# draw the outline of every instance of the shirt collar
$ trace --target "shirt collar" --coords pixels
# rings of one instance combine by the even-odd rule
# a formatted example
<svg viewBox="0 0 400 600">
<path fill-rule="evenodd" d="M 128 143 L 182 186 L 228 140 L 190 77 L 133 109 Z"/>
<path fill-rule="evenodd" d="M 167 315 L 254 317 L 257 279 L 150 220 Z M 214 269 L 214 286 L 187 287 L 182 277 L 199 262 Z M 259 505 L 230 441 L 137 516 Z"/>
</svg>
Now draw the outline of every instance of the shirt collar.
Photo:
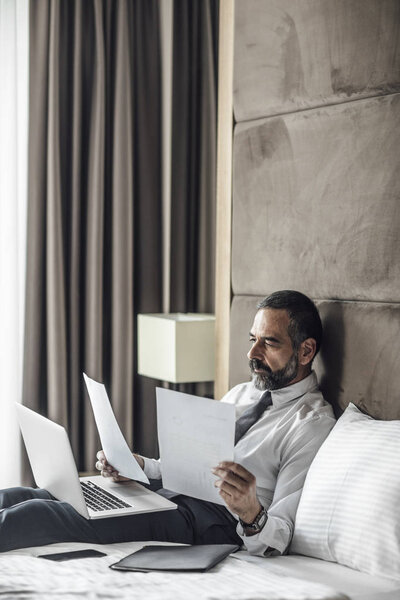
<svg viewBox="0 0 400 600">
<path fill-rule="evenodd" d="M 297 399 L 307 393 L 319 389 L 317 377 L 313 370 L 307 377 L 296 383 L 283 388 L 271 391 L 272 401 L 274 407 L 277 407 Z"/>
</svg>

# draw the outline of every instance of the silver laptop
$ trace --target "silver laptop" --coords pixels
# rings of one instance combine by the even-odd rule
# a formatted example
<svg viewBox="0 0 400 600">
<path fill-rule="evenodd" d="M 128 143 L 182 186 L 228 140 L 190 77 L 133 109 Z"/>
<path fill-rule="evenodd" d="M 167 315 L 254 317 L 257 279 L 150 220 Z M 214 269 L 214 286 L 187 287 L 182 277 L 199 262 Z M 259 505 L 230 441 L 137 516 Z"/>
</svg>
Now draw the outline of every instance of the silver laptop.
<svg viewBox="0 0 400 600">
<path fill-rule="evenodd" d="M 101 476 L 85 477 L 79 478 L 71 447 L 66 430 L 61 426 L 42 416 L 24 406 L 17 404 L 17 414 L 20 427 L 35 480 L 38 487 L 46 489 L 58 500 L 67 502 L 72 505 L 79 514 L 88 519 L 96 519 L 133 514 L 168 510 L 176 508 L 176 504 L 137 483 L 132 481 L 117 483 Z"/>
</svg>

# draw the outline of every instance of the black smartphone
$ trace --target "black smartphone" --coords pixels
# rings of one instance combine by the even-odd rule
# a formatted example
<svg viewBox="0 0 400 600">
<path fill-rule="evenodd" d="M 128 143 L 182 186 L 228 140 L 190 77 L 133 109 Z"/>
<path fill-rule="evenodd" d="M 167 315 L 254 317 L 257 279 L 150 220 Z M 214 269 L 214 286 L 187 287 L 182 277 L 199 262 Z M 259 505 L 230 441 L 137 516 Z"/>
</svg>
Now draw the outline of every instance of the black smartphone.
<svg viewBox="0 0 400 600">
<path fill-rule="evenodd" d="M 50 554 L 40 555 L 36 557 L 51 560 L 58 561 L 62 561 L 74 559 L 85 558 L 93 557 L 106 556 L 106 554 L 97 550 L 91 549 L 84 549 L 86 550 L 81 550 L 65 552 Z"/>
</svg>

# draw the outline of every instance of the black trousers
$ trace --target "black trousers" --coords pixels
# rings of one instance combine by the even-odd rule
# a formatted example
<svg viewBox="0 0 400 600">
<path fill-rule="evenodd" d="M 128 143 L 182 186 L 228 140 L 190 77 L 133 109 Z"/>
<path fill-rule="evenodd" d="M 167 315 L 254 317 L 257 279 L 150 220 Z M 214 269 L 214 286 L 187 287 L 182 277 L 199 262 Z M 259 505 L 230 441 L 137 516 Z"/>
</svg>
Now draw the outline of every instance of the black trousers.
<svg viewBox="0 0 400 600">
<path fill-rule="evenodd" d="M 0 490 L 0 552 L 20 548 L 50 544 L 58 542 L 80 542 L 101 544 L 132 541 L 164 541 L 194 544 L 217 544 L 228 543 L 241 545 L 241 539 L 236 533 L 236 520 L 223 506 L 180 495 L 172 499 L 179 507 L 174 510 L 94 520 L 88 520 L 78 514 L 72 506 L 67 503 L 58 501 L 47 490 L 19 487 Z M 156 492 L 163 495 L 163 489 Z"/>
</svg>

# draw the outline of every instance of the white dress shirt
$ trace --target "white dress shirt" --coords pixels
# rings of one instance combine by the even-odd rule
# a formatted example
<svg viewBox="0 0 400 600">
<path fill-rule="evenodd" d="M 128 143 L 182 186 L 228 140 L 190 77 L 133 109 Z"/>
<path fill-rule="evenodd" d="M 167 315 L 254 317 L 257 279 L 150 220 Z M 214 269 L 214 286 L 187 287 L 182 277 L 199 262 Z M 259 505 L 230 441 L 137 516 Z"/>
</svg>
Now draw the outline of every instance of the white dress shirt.
<svg viewBox="0 0 400 600">
<path fill-rule="evenodd" d="M 303 485 L 308 469 L 316 453 L 334 425 L 335 421 L 331 405 L 325 401 L 319 389 L 316 375 L 313 371 L 309 376 L 299 382 L 281 389 L 272 391 L 272 404 L 235 445 L 234 460 L 256 476 L 257 496 L 260 504 L 267 509 L 268 519 L 261 532 L 252 536 L 244 536 L 242 527 L 238 521 L 237 531 L 249 553 L 257 555 L 281 554 L 286 551 L 290 543 L 293 532 L 295 516 Z M 236 420 L 250 406 L 258 401 L 263 392 L 256 389 L 251 381 L 236 386 L 225 395 L 221 401 L 234 404 L 236 409 Z M 144 458 L 144 470 L 148 478 L 161 478 L 161 466 L 158 460 Z"/>
</svg>

